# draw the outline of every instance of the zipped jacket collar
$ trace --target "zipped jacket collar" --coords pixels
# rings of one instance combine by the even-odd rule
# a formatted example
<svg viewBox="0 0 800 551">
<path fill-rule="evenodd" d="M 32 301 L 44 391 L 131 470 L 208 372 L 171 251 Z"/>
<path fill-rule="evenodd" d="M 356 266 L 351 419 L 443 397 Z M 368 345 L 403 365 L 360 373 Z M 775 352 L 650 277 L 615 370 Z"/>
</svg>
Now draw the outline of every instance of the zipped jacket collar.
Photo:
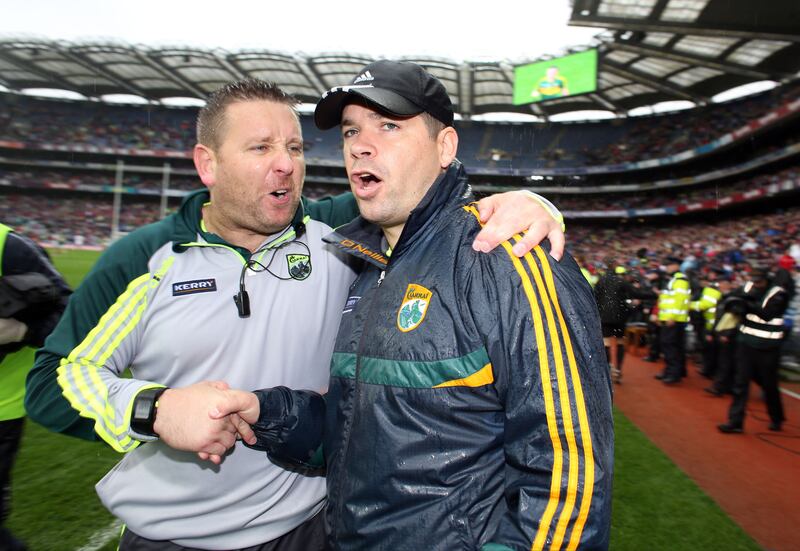
<svg viewBox="0 0 800 551">
<path fill-rule="evenodd" d="M 439 212 L 452 205 L 463 205 L 474 199 L 461 161 L 455 160 L 437 179 L 417 206 L 411 212 L 398 241 L 391 253 L 392 258 L 398 258 L 431 226 L 437 223 Z M 324 239 L 326 242 L 334 244 L 348 253 L 363 259 L 380 268 L 385 268 L 388 264 L 389 258 L 382 246 L 383 236 L 381 228 L 359 216 L 354 221 L 339 228 Z"/>
</svg>

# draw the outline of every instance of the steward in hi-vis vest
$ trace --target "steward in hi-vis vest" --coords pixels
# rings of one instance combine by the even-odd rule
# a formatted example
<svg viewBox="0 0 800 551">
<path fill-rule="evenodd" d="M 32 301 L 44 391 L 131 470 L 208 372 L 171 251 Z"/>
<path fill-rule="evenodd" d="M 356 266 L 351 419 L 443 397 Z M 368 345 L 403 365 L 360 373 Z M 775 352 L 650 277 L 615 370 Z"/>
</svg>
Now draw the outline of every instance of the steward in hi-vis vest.
<svg viewBox="0 0 800 551">
<path fill-rule="evenodd" d="M 666 384 L 673 384 L 678 382 L 686 376 L 685 357 L 685 329 L 689 316 L 690 284 L 685 275 L 679 271 L 680 259 L 673 257 L 668 257 L 665 263 L 667 273 L 672 276 L 665 289 L 661 291 L 658 301 L 658 318 L 661 326 L 660 331 L 662 349 L 666 364 L 663 372 L 656 376 Z"/>
<path fill-rule="evenodd" d="M 780 349 L 784 336 L 784 315 L 794 292 L 794 286 L 791 276 L 786 270 L 781 268 L 770 281 L 765 271 L 759 269 L 752 271 L 751 278 L 740 292 L 744 307 L 744 318 L 739 329 L 738 341 L 737 368 L 733 391 L 734 399 L 729 410 L 727 423 L 718 426 L 720 431 L 726 433 L 742 432 L 749 389 L 751 379 L 756 380 L 762 387 L 770 419 L 769 430 L 780 431 L 784 416 L 778 384 L 778 374 L 780 355 Z"/>
</svg>

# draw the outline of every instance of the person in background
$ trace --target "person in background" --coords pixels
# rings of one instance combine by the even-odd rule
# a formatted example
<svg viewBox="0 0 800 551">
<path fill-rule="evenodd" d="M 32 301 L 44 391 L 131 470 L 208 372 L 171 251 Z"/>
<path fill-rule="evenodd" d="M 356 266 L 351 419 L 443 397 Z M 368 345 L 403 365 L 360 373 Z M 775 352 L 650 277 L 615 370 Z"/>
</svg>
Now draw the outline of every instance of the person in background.
<svg viewBox="0 0 800 551">
<path fill-rule="evenodd" d="M 735 363 L 736 336 L 744 313 L 735 307 L 740 302 L 731 294 L 732 288 L 732 278 L 722 270 L 718 277 L 718 286 L 721 296 L 717 304 L 714 323 L 710 335 L 712 341 L 709 346 L 715 351 L 713 383 L 703 391 L 718 397 L 732 392 Z"/>
<path fill-rule="evenodd" d="M 25 419 L 24 401 L 26 376 L 33 362 L 33 351 L 23 347 L 40 347 L 55 326 L 64 310 L 71 290 L 54 266 L 46 252 L 31 240 L 0 222 L 0 551 L 22 551 L 27 547 L 4 526 L 10 512 L 11 471 L 16 457 L 23 431 Z"/>
<path fill-rule="evenodd" d="M 710 379 L 716 374 L 718 350 L 716 341 L 713 334 L 714 323 L 717 318 L 716 313 L 718 303 L 722 295 L 717 279 L 717 273 L 710 269 L 703 277 L 703 285 L 700 297 L 696 300 L 690 302 L 690 310 L 701 314 L 703 320 L 702 331 L 697 331 L 697 338 L 703 340 L 701 348 L 703 361 L 700 375 Z"/>
<path fill-rule="evenodd" d="M 668 257 L 665 262 L 666 273 L 670 276 L 670 280 L 660 294 L 658 300 L 658 316 L 660 327 L 661 346 L 665 360 L 665 367 L 663 372 L 655 376 L 665 384 L 676 384 L 686 375 L 686 342 L 685 331 L 688 320 L 690 292 L 689 282 L 684 274 L 679 271 L 681 260 L 676 257 Z"/>
<path fill-rule="evenodd" d="M 733 400 L 729 409 L 727 422 L 717 426 L 722 433 L 742 433 L 751 380 L 756 381 L 763 390 L 770 422 L 768 428 L 772 431 L 780 431 L 785 418 L 778 383 L 780 352 L 785 330 L 783 317 L 792 295 L 793 283 L 790 275 L 785 269 L 779 269 L 771 280 L 765 270 L 759 268 L 752 271 L 749 280 L 738 295 L 740 299 L 743 318 L 738 334 L 737 367 L 733 392 Z"/>
<path fill-rule="evenodd" d="M 634 299 L 651 299 L 656 297 L 655 293 L 645 289 L 638 289 L 625 279 L 626 269 L 623 265 L 617 265 L 613 258 L 606 261 L 607 270 L 600 278 L 594 288 L 594 293 L 600 315 L 606 358 L 611 374 L 612 381 L 619 385 L 622 380 L 622 369 L 625 351 L 625 345 L 624 340 L 626 323 L 630 313 L 629 302 Z M 613 353 L 614 363 L 611 362 Z"/>
<path fill-rule="evenodd" d="M 643 361 L 652 362 L 659 362 L 661 355 L 660 330 L 658 319 L 657 297 L 656 300 L 649 300 L 643 301 L 642 309 L 644 317 L 646 315 L 647 331 L 648 354 Z M 656 268 L 646 268 L 644 276 L 644 281 L 650 289 L 658 291 L 665 286 L 667 282 L 664 274 Z"/>
</svg>

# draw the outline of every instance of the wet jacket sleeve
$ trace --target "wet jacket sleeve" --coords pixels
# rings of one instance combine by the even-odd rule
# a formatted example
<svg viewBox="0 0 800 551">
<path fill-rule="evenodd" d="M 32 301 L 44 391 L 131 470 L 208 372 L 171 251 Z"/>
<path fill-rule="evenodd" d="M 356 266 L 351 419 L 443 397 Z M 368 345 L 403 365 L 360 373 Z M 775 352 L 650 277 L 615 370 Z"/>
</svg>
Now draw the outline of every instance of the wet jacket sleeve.
<svg viewBox="0 0 800 551">
<path fill-rule="evenodd" d="M 343 225 L 353 220 L 359 215 L 359 211 L 356 202 L 352 193 L 348 192 L 333 196 L 329 196 L 316 200 L 302 198 L 302 205 L 306 212 L 313 219 L 324 223 L 333 228 Z"/>
<path fill-rule="evenodd" d="M 557 263 L 539 246 L 522 259 L 515 259 L 507 242 L 494 253 L 478 260 L 465 285 L 470 315 L 483 338 L 491 362 L 494 384 L 505 409 L 504 436 L 505 473 L 503 515 L 494 532 L 481 538 L 482 551 L 525 550 L 551 548 L 575 550 L 607 549 L 609 540 L 613 451 L 613 429 L 610 384 L 604 358 L 599 318 L 590 287 L 569 255 Z"/>
<path fill-rule="evenodd" d="M 131 451 L 140 443 L 129 431 L 132 404 L 136 394 L 141 390 L 163 386 L 157 383 L 128 378 L 123 375 L 135 356 L 143 329 L 141 324 L 149 293 L 154 291 L 164 273 L 149 273 L 146 261 L 139 261 L 133 251 L 128 249 L 124 239 L 107 250 L 72 296 L 61 320 L 36 355 L 34 365 L 27 378 L 25 408 L 30 417 L 50 430 L 87 439 L 101 439 L 120 452 Z"/>
<path fill-rule="evenodd" d="M 302 202 L 304 210 L 314 219 L 324 223 L 333 228 L 343 225 L 353 220 L 360 214 L 353 193 L 347 192 L 334 196 L 329 196 L 314 200 L 303 197 Z M 524 190 L 555 220 L 561 225 L 562 232 L 566 230 L 562 213 L 549 201 L 544 197 L 528 190 Z"/>
<path fill-rule="evenodd" d="M 324 461 L 321 451 L 325 413 L 325 402 L 323 396 L 313 391 L 289 389 L 283 386 L 254 391 L 260 406 L 259 420 L 252 426 L 257 439 L 256 444 L 246 446 L 266 452 L 273 462 L 290 468 L 313 469 L 322 469 Z"/>
</svg>

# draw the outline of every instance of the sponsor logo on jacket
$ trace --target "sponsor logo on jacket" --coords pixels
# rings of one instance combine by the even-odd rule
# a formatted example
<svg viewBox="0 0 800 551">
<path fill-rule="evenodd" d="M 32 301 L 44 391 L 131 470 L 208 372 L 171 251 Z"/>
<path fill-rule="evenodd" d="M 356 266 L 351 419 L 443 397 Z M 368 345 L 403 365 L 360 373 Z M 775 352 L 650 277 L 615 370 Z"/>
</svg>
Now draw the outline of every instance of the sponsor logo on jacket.
<svg viewBox="0 0 800 551">
<path fill-rule="evenodd" d="M 289 273 L 292 278 L 296 280 L 304 280 L 311 274 L 312 268 L 309 254 L 287 254 L 286 257 Z"/>
<path fill-rule="evenodd" d="M 433 294 L 429 289 L 417 284 L 409 284 L 403 297 L 403 301 L 398 311 L 397 318 L 397 326 L 400 331 L 407 332 L 414 330 L 423 322 Z"/>
<path fill-rule="evenodd" d="M 379 253 L 370 250 L 365 247 L 364 246 L 349 239 L 343 239 L 338 243 L 343 247 L 348 248 L 375 260 L 384 265 L 388 263 L 386 257 Z"/>
<path fill-rule="evenodd" d="M 172 284 L 172 292 L 173 296 L 180 296 L 199 293 L 214 292 L 217 290 L 216 283 L 214 278 L 208 278 L 210 279 L 193 280 L 189 281 L 177 282 Z"/>
</svg>

